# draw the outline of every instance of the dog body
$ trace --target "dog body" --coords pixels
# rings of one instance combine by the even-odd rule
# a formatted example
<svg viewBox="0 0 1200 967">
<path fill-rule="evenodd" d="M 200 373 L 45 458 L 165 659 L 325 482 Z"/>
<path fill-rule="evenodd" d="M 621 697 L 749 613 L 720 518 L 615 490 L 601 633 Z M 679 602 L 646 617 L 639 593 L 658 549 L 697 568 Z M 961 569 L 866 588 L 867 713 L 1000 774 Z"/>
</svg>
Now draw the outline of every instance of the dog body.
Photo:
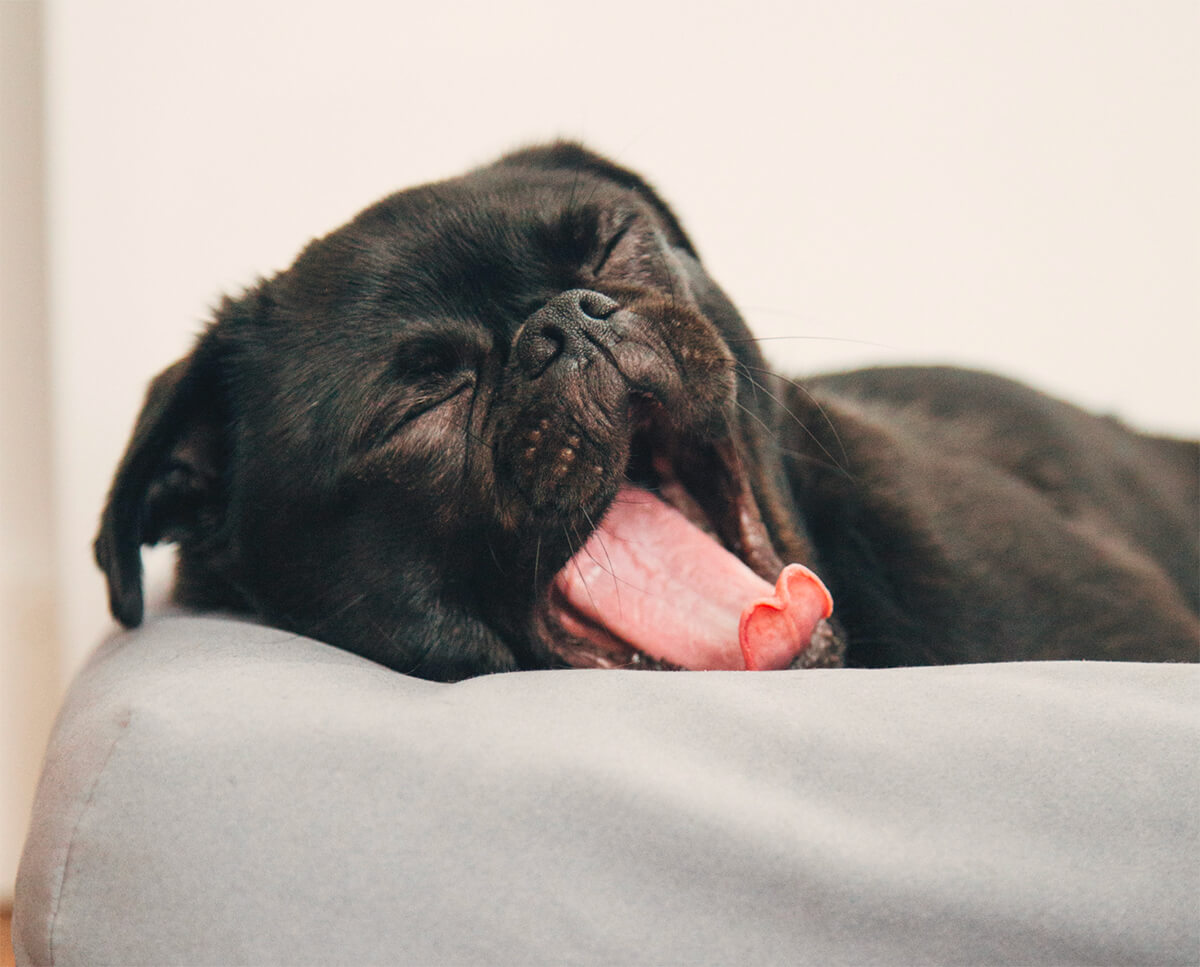
<svg viewBox="0 0 1200 967">
<path fill-rule="evenodd" d="M 638 176 L 572 144 L 521 151 L 460 178 L 391 195 L 305 250 L 291 268 L 224 303 L 193 352 L 155 380 L 110 494 L 96 546 L 115 616 L 130 626 L 142 620 L 140 546 L 165 540 L 181 546 L 176 596 L 190 606 L 239 610 L 414 674 L 447 681 L 493 671 L 564 666 L 793 667 L 1060 658 L 1196 659 L 1198 648 L 1200 447 L 1142 435 L 997 377 L 951 369 L 876 369 L 792 383 L 769 372 L 736 309 L 708 276 L 675 216 Z"/>
<path fill-rule="evenodd" d="M 1196 660 L 1199 651 L 1196 493 L 1200 456 L 1194 443 L 1136 434 L 1112 419 L 1100 418 L 996 375 L 945 368 L 894 368 L 820 377 L 787 395 L 788 407 L 812 434 L 794 424 L 785 430 L 786 446 L 802 455 L 788 460 L 794 493 L 826 577 L 835 595 L 856 663 L 872 665 L 1063 658 Z M 852 471 L 842 474 L 824 453 Z"/>
</svg>

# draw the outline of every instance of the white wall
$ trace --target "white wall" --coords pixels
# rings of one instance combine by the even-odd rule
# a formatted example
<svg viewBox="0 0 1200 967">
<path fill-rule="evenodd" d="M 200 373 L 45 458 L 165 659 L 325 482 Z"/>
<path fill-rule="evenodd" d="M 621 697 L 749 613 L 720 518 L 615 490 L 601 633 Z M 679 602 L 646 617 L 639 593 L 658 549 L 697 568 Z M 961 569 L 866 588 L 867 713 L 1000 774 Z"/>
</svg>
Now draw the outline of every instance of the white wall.
<svg viewBox="0 0 1200 967">
<path fill-rule="evenodd" d="M 59 616 L 70 669 L 106 629 L 103 589 L 87 549 L 103 496 L 149 377 L 185 350 L 219 293 L 286 264 L 307 238 L 336 226 L 376 196 L 416 181 L 451 174 L 522 142 L 558 135 L 577 136 L 648 174 L 676 206 L 713 271 L 752 319 L 772 355 L 796 372 L 875 361 L 941 360 L 993 367 L 1154 428 L 1198 432 L 1196 238 L 1200 215 L 1196 6 L 1192 0 L 903 0 L 566 4 L 558 0 L 432 4 L 295 0 L 48 0 L 51 301 Z"/>
</svg>

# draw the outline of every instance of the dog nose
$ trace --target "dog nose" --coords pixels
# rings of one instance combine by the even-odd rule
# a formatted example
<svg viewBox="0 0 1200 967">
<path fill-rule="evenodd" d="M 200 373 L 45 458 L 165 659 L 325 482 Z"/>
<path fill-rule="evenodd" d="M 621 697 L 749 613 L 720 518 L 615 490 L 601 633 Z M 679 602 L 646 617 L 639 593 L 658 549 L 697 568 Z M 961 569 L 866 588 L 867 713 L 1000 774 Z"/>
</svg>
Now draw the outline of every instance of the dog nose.
<svg viewBox="0 0 1200 967">
<path fill-rule="evenodd" d="M 596 352 L 596 341 L 603 338 L 603 324 L 619 307 L 617 302 L 600 293 L 585 289 L 572 289 L 555 296 L 527 319 L 518 336 L 516 352 L 519 365 L 528 378 L 540 376 L 552 363 L 573 361 L 577 363 L 587 360 Z"/>
</svg>

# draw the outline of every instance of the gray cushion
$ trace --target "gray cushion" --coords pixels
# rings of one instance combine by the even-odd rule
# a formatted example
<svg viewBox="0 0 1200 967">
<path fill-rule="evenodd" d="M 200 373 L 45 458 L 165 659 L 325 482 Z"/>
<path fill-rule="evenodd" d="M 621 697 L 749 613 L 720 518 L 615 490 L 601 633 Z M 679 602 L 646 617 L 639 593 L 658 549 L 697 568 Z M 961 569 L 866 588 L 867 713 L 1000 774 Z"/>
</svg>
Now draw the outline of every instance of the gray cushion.
<svg viewBox="0 0 1200 967">
<path fill-rule="evenodd" d="M 227 618 L 168 616 L 106 643 L 75 682 L 52 738 L 17 887 L 15 935 L 19 964 L 139 964 L 1195 964 L 1200 961 L 1198 759 L 1200 673 L 1195 666 L 1059 663 L 910 669 L 755 673 L 547 672 L 501 675 L 446 686 L 408 678 L 310 640 Z"/>
</svg>

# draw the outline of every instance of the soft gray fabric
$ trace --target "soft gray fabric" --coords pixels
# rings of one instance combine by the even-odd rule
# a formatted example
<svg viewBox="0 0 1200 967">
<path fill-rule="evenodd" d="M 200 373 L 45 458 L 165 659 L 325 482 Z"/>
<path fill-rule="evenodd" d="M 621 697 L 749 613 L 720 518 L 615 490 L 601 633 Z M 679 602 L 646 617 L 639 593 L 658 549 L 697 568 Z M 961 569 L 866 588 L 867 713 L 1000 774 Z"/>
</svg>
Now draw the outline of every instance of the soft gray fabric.
<svg viewBox="0 0 1200 967">
<path fill-rule="evenodd" d="M 1024 664 L 901 670 L 750 673 L 551 672 L 510 674 L 445 686 L 414 680 L 306 639 L 229 619 L 164 617 L 104 645 L 74 685 L 52 740 L 17 887 L 16 946 L 21 964 L 821 964 L 1195 964 L 1200 962 L 1197 740 L 1200 676 L 1196 667 L 1090 663 Z"/>
</svg>

